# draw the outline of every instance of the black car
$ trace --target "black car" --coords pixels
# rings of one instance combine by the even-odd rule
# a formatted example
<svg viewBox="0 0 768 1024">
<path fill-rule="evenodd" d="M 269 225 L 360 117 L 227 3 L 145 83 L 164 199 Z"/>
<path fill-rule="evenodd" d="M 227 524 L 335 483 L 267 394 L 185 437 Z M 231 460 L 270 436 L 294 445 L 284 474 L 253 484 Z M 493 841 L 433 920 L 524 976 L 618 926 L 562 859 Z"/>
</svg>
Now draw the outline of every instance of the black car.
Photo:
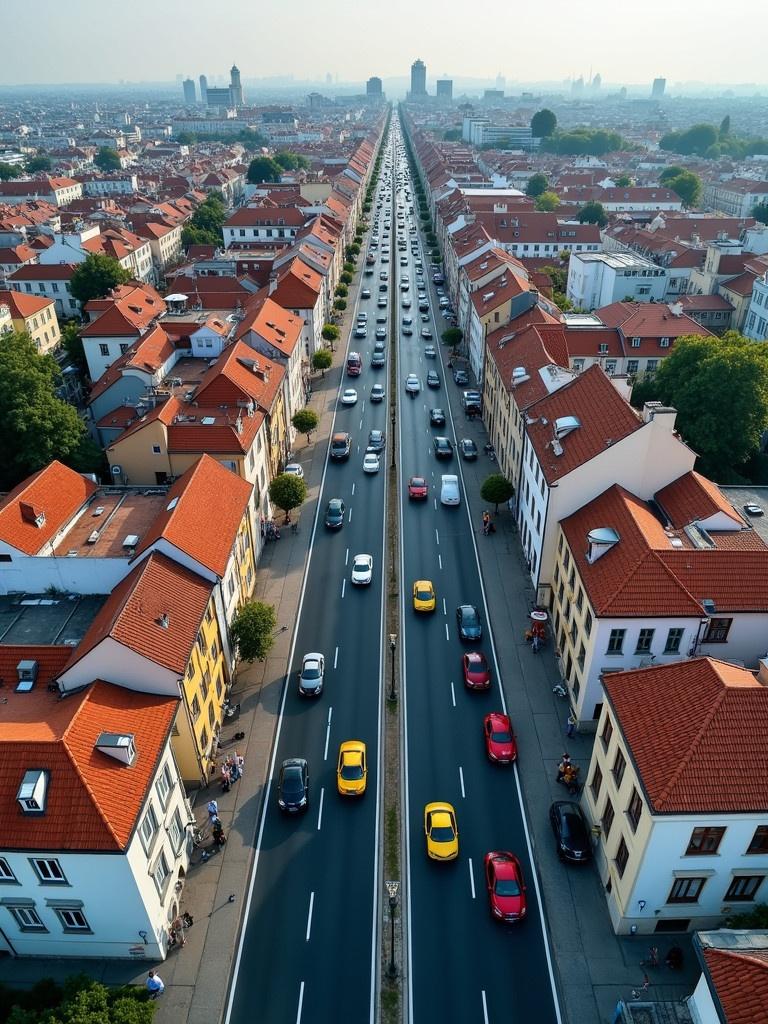
<svg viewBox="0 0 768 1024">
<path fill-rule="evenodd" d="M 456 616 L 460 640 L 479 640 L 482 636 L 482 628 L 478 611 L 475 606 L 467 605 L 460 605 L 456 611 Z"/>
<path fill-rule="evenodd" d="M 555 801 L 550 808 L 550 821 L 556 839 L 558 856 L 564 860 L 576 863 L 584 863 L 590 859 L 592 851 L 589 828 L 578 804 L 568 801 Z"/>
<path fill-rule="evenodd" d="M 351 445 L 351 438 L 349 434 L 345 432 L 334 433 L 332 437 L 330 449 L 330 458 L 333 460 L 344 460 L 349 457 Z"/>
<path fill-rule="evenodd" d="M 426 382 L 428 387 L 436 389 L 440 389 L 440 377 L 436 371 L 431 370 L 427 372 Z"/>
<path fill-rule="evenodd" d="M 280 769 L 277 794 L 279 808 L 286 813 L 294 813 L 306 811 L 308 804 L 309 785 L 308 780 L 308 765 L 306 760 L 302 758 L 291 758 L 283 761 Z"/>
<path fill-rule="evenodd" d="M 468 375 L 465 370 L 455 370 L 453 375 L 454 381 L 457 385 L 465 385 L 469 383 Z"/>
<path fill-rule="evenodd" d="M 343 525 L 344 520 L 345 508 L 343 501 L 339 498 L 333 498 L 328 503 L 325 516 L 325 526 L 331 529 L 340 529 Z"/>
<path fill-rule="evenodd" d="M 478 452 L 477 446 L 473 440 L 465 438 L 459 441 L 459 449 L 461 454 L 465 460 L 473 460 L 477 458 Z"/>
<path fill-rule="evenodd" d="M 453 447 L 449 438 L 441 436 L 437 436 L 433 438 L 434 453 L 437 459 L 451 459 L 453 454 Z"/>
<path fill-rule="evenodd" d="M 385 444 L 385 438 L 383 432 L 377 429 L 374 429 L 369 432 L 368 446 L 368 450 L 378 453 L 384 450 Z"/>
<path fill-rule="evenodd" d="M 445 415 L 443 410 L 438 408 L 434 408 L 430 410 L 429 417 L 431 426 L 445 426 Z"/>
</svg>

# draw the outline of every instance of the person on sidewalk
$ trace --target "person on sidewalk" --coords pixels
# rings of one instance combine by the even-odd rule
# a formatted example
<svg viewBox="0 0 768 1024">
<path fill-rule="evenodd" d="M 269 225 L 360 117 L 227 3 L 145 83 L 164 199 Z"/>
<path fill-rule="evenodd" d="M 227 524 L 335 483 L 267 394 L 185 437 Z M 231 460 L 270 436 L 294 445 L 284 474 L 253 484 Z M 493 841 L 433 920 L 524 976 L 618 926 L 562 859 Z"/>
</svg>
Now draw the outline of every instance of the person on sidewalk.
<svg viewBox="0 0 768 1024">
<path fill-rule="evenodd" d="M 567 769 L 570 765 L 570 755 L 566 752 L 562 754 L 562 759 L 558 767 L 556 781 L 560 782 L 563 778 Z"/>
<path fill-rule="evenodd" d="M 218 817 L 218 805 L 216 799 L 211 799 L 207 805 L 207 810 L 209 817 L 209 824 Z"/>
<path fill-rule="evenodd" d="M 149 997 L 154 1000 L 164 993 L 165 986 L 162 980 L 158 974 L 152 970 L 149 970 L 146 982 L 146 987 L 149 993 Z"/>
<path fill-rule="evenodd" d="M 576 723 L 575 719 L 570 713 L 567 718 L 566 727 L 567 736 L 570 738 L 573 737 L 575 729 Z"/>
</svg>

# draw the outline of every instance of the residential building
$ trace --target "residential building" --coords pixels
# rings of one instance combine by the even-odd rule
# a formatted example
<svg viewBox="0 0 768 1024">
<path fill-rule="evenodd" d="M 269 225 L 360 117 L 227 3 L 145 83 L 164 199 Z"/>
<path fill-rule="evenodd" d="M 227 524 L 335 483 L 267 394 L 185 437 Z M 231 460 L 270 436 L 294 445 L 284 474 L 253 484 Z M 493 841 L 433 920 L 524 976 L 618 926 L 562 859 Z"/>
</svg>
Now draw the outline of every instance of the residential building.
<svg viewBox="0 0 768 1024">
<path fill-rule="evenodd" d="M 223 241 L 226 248 L 244 246 L 258 242 L 269 242 L 281 245 L 287 245 L 296 238 L 298 233 L 310 218 L 303 210 L 295 206 L 281 207 L 249 206 L 238 207 L 229 217 L 222 228 Z"/>
<path fill-rule="evenodd" d="M 694 937 L 693 944 L 702 972 L 695 990 L 686 1000 L 692 1019 L 701 1024 L 750 1024 L 768 1019 L 768 932 L 761 929 L 737 929 L 719 928 L 713 931 L 697 932 Z"/>
<path fill-rule="evenodd" d="M 7 287 L 24 294 L 47 298 L 53 301 L 57 315 L 65 319 L 77 317 L 80 312 L 80 303 L 71 295 L 70 281 L 75 269 L 75 263 L 62 263 L 54 265 L 43 265 L 39 263 L 31 263 L 20 267 L 7 277 Z"/>
<path fill-rule="evenodd" d="M 381 101 L 383 98 L 382 82 L 381 78 L 373 76 L 368 79 L 366 85 L 366 95 L 370 100 L 377 101 Z"/>
<path fill-rule="evenodd" d="M 611 355 L 599 350 L 600 356 L 606 355 L 605 369 L 608 374 L 618 371 L 634 378 L 655 373 L 660 363 L 673 349 L 676 338 L 692 335 L 710 336 L 710 332 L 692 317 L 683 312 L 683 302 L 655 303 L 618 301 L 607 306 L 596 309 L 594 315 L 605 328 L 615 329 L 624 359 L 613 365 Z M 572 364 L 576 370 L 583 370 L 588 362 L 583 357 L 580 363 L 575 358 Z M 564 318 L 566 324 L 570 325 L 571 319 L 568 313 Z M 569 331 L 569 337 L 578 337 L 577 333 Z M 569 351 L 575 354 L 569 342 Z"/>
<path fill-rule="evenodd" d="M 760 277 L 756 278 L 753 284 L 750 302 L 745 320 L 744 335 L 757 341 L 768 341 L 768 269 Z"/>
<path fill-rule="evenodd" d="M 158 280 L 163 277 L 168 269 L 180 261 L 183 254 L 181 237 L 182 233 L 182 224 L 170 224 L 160 221 L 151 221 L 144 224 L 136 225 L 135 231 L 138 236 L 147 240 L 149 244 L 152 260 Z"/>
<path fill-rule="evenodd" d="M 132 344 L 144 335 L 150 326 L 167 309 L 166 304 L 159 294 L 149 285 L 131 282 L 117 287 L 109 298 L 89 301 L 85 310 L 92 319 L 80 332 L 91 381 L 97 382 L 112 364 L 129 350 Z"/>
<path fill-rule="evenodd" d="M 482 385 L 485 362 L 485 347 L 487 334 L 510 322 L 538 304 L 539 295 L 530 285 L 526 278 L 516 274 L 510 267 L 483 289 L 474 290 L 469 296 L 469 316 L 466 343 L 471 370 L 479 385 Z"/>
<path fill-rule="evenodd" d="M 589 310 L 620 301 L 630 301 L 643 302 L 662 301 L 666 290 L 667 270 L 642 257 L 624 252 L 600 253 L 584 253 L 572 252 L 569 264 L 567 284 L 567 298 L 576 308 Z"/>
<path fill-rule="evenodd" d="M 54 302 L 46 297 L 13 290 L 0 290 L 0 305 L 8 307 L 14 331 L 28 333 L 41 356 L 50 353 L 60 344 L 60 330 Z"/>
<path fill-rule="evenodd" d="M 653 81 L 651 95 L 652 99 L 660 100 L 664 96 L 666 85 L 666 78 L 655 78 Z"/>
<path fill-rule="evenodd" d="M 613 928 L 619 934 L 663 934 L 718 927 L 728 913 L 750 910 L 765 899 L 762 891 L 768 870 L 768 786 L 766 781 L 763 737 L 768 726 L 768 689 L 748 670 L 709 657 L 604 676 L 605 699 L 581 802 L 598 835 L 596 859 Z"/>
<path fill-rule="evenodd" d="M 718 181 L 706 183 L 703 188 L 702 203 L 705 208 L 721 211 L 729 216 L 742 218 L 751 217 L 754 206 L 768 201 L 768 181 L 739 178 L 733 178 L 726 181 Z"/>
<path fill-rule="evenodd" d="M 40 178 L 0 181 L 0 204 L 18 205 L 27 203 L 37 200 L 44 200 L 58 207 L 64 207 L 73 201 L 82 198 L 83 188 L 80 183 L 70 178 L 62 177 L 45 177 Z"/>
<path fill-rule="evenodd" d="M 452 102 L 453 86 L 453 81 L 449 79 L 441 79 L 436 81 L 436 97 L 439 102 L 449 103 Z"/>
</svg>

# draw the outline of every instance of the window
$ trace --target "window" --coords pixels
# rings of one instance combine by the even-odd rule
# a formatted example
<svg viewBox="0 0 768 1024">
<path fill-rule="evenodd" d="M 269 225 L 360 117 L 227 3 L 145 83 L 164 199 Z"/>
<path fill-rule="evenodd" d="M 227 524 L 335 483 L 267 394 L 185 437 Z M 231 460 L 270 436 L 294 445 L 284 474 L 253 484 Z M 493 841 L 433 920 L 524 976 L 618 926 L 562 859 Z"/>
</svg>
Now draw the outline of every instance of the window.
<svg viewBox="0 0 768 1024">
<path fill-rule="evenodd" d="M 153 444 L 152 446 L 152 450 L 153 454 L 158 455 L 162 454 L 161 453 L 161 447 L 162 446 Z"/>
<path fill-rule="evenodd" d="M 615 861 L 619 877 L 623 877 L 628 860 L 628 849 L 622 835 L 616 854 Z"/>
<path fill-rule="evenodd" d="M 658 366 L 658 359 L 648 359 L 646 363 L 646 371 L 649 373 L 653 373 L 657 370 Z"/>
<path fill-rule="evenodd" d="M 213 702 L 208 704 L 208 713 L 209 725 L 213 728 L 215 720 L 215 714 Z"/>
<path fill-rule="evenodd" d="M 641 817 L 643 807 L 642 798 L 634 786 L 627 810 L 627 815 L 631 824 L 632 832 L 636 831 L 637 826 Z"/>
<path fill-rule="evenodd" d="M 701 827 L 694 828 L 686 851 L 686 855 L 712 855 L 717 853 L 721 841 L 726 831 L 725 827 Z"/>
<path fill-rule="evenodd" d="M 580 669 L 583 670 L 585 662 L 585 648 L 583 642 L 580 646 L 579 653 L 577 659 L 578 664 Z"/>
<path fill-rule="evenodd" d="M 601 735 L 601 740 L 605 751 L 607 751 L 612 737 L 613 729 L 610 718 L 607 715 Z"/>
<path fill-rule="evenodd" d="M 735 876 L 733 877 L 726 893 L 725 899 L 732 901 L 750 901 L 754 900 L 758 890 L 765 876 L 760 875 L 756 876 Z"/>
<path fill-rule="evenodd" d="M 693 903 L 697 902 L 707 880 L 705 877 L 683 877 L 674 879 L 673 884 L 666 903 Z"/>
<path fill-rule="evenodd" d="M 747 854 L 763 854 L 768 853 L 768 826 L 759 826 L 757 827 L 747 850 Z"/>
<path fill-rule="evenodd" d="M 635 348 L 639 348 L 641 343 L 641 337 L 631 337 L 631 347 Z"/>
<path fill-rule="evenodd" d="M 20 906 L 9 906 L 8 908 L 21 931 L 48 931 L 33 905 Z"/>
<path fill-rule="evenodd" d="M 69 884 L 59 863 L 56 859 L 44 858 L 32 858 L 31 863 L 39 879 L 42 884 L 55 884 L 64 885 Z"/>
<path fill-rule="evenodd" d="M 151 875 L 154 881 L 159 894 L 162 896 L 165 887 L 170 877 L 170 870 L 164 852 L 161 852 L 159 857 L 151 871 Z"/>
<path fill-rule="evenodd" d="M 120 353 L 123 354 L 128 351 L 129 345 L 130 344 L 122 343 L 120 345 Z"/>
<path fill-rule="evenodd" d="M 184 838 L 184 829 L 178 809 L 177 808 L 168 827 L 169 838 L 174 852 L 178 854 L 183 844 Z"/>
<path fill-rule="evenodd" d="M 99 346 L 100 356 L 109 356 L 109 349 L 108 344 L 102 343 Z"/>
<path fill-rule="evenodd" d="M 702 642 L 707 643 L 723 643 L 727 642 L 728 634 L 732 620 L 725 618 L 710 618 Z"/>
<path fill-rule="evenodd" d="M 588 638 L 590 634 L 593 622 L 592 612 L 588 609 L 585 616 L 584 625 L 585 632 Z"/>
<path fill-rule="evenodd" d="M 583 607 L 584 595 L 583 591 L 580 586 L 576 598 L 576 606 L 578 611 L 581 612 Z"/>
<path fill-rule="evenodd" d="M 140 825 L 140 836 L 145 852 L 149 852 L 153 842 L 154 838 L 158 831 L 158 821 L 151 803 Z"/>
<path fill-rule="evenodd" d="M 608 837 L 614 820 L 615 814 L 613 806 L 610 799 L 606 798 L 605 805 L 601 819 L 601 826 L 604 837 Z"/>
<path fill-rule="evenodd" d="M 207 750 L 208 742 L 208 735 L 207 730 L 204 726 L 200 735 L 200 746 L 203 751 Z"/>
<path fill-rule="evenodd" d="M 617 749 L 612 769 L 612 774 L 614 778 L 617 788 L 620 787 L 626 767 L 626 761 L 621 750 Z"/>
<path fill-rule="evenodd" d="M 627 361 L 627 373 L 630 375 L 637 375 L 639 368 L 639 360 L 635 359 L 631 359 Z"/>
<path fill-rule="evenodd" d="M 650 653 L 652 642 L 655 630 L 651 628 L 644 628 L 640 629 L 636 646 L 635 654 Z"/>
<path fill-rule="evenodd" d="M 607 654 L 620 655 L 623 653 L 623 644 L 626 631 L 625 629 L 612 629 L 610 633 Z"/>
<path fill-rule="evenodd" d="M 5 857 L 0 857 L 0 883 L 5 882 L 14 882 L 17 880 Z"/>
<path fill-rule="evenodd" d="M 60 907 L 55 907 L 55 912 L 60 921 L 65 932 L 76 932 L 91 931 L 90 927 L 81 909 L 74 907 L 70 908 Z"/>
<path fill-rule="evenodd" d="M 670 338 L 668 337 L 662 337 L 660 340 L 660 347 L 666 348 L 670 346 Z"/>
<path fill-rule="evenodd" d="M 172 776 L 168 764 L 164 764 L 156 784 L 157 791 L 161 806 L 166 808 L 172 787 Z"/>
<path fill-rule="evenodd" d="M 203 673 L 201 684 L 201 687 L 204 703 L 207 698 L 209 691 L 211 678 L 209 669 L 206 667 Z"/>
<path fill-rule="evenodd" d="M 200 715 L 200 704 L 197 695 L 194 695 L 191 706 L 191 712 L 193 719 L 193 721 L 197 721 Z"/>
<path fill-rule="evenodd" d="M 679 653 L 680 647 L 684 633 L 683 628 L 670 628 L 668 634 L 665 645 L 664 652 L 666 654 Z"/>
<path fill-rule="evenodd" d="M 596 763 L 592 779 L 590 783 L 590 790 L 595 801 L 597 801 L 602 784 L 602 772 L 599 764 Z"/>
</svg>

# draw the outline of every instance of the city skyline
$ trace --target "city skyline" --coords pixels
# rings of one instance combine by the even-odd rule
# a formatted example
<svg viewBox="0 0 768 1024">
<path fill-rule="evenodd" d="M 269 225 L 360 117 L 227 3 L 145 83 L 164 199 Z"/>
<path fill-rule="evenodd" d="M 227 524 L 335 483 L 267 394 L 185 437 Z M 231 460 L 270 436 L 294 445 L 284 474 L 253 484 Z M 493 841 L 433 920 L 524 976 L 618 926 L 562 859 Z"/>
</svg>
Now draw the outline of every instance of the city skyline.
<svg viewBox="0 0 768 1024">
<path fill-rule="evenodd" d="M 599 68 L 604 84 L 643 85 L 662 75 L 670 82 L 703 82 L 708 66 L 721 85 L 767 84 L 768 77 L 758 35 L 747 36 L 737 55 L 724 52 L 721 37 L 709 31 L 720 10 L 713 0 L 701 0 L 694 23 L 687 8 L 647 0 L 643 27 L 634 27 L 628 40 L 626 23 L 616 23 L 614 6 L 603 0 L 593 0 L 589 20 L 579 18 L 563 0 L 551 4 L 549 27 L 543 26 L 537 10 L 502 9 L 494 14 L 494 32 L 482 35 L 482 44 L 467 53 L 464 33 L 458 33 L 439 0 L 424 0 L 416 9 L 402 0 L 393 0 L 388 18 L 375 21 L 376 29 L 359 45 L 365 19 L 350 18 L 346 0 L 328 0 L 321 11 L 332 45 L 321 45 L 323 29 L 309 0 L 296 0 L 288 9 L 270 0 L 257 10 L 240 0 L 230 3 L 226 28 L 220 35 L 198 31 L 209 9 L 201 0 L 168 0 L 163 8 L 163 23 L 175 23 L 173 61 L 183 66 L 167 70 L 167 80 L 172 83 L 177 73 L 195 76 L 209 68 L 218 75 L 231 65 L 239 49 L 243 80 L 251 79 L 251 67 L 262 79 L 284 74 L 286 64 L 280 47 L 260 51 L 257 43 L 271 31 L 278 39 L 289 36 L 297 17 L 312 18 L 317 32 L 293 35 L 291 67 L 299 68 L 304 81 L 322 81 L 329 72 L 344 82 L 364 81 L 373 74 L 384 79 L 406 77 L 417 55 L 427 64 L 427 90 L 433 92 L 437 78 L 493 78 L 498 73 L 517 83 L 555 81 L 585 76 L 590 65 Z M 59 45 L 71 30 L 71 12 L 50 0 L 41 0 L 33 7 L 19 6 L 5 22 L 6 55 L 0 85 L 79 84 L 158 81 L 156 50 L 146 45 L 147 27 L 158 8 L 147 0 L 134 0 L 132 20 L 119 29 L 103 21 L 97 0 L 79 0 L 78 41 L 88 52 L 87 62 L 72 62 L 69 49 Z M 729 16 L 745 25 L 756 23 L 762 11 L 755 0 L 734 0 Z M 509 38 L 523 36 L 532 42 L 510 56 Z M 398 25 L 408 22 L 411 42 L 405 47 Z M 243 53 L 249 36 L 256 44 L 248 61 Z M 369 0 L 363 0 L 355 10 L 378 11 Z M 32 56 L 26 43 L 33 32 L 36 42 Z"/>
</svg>

